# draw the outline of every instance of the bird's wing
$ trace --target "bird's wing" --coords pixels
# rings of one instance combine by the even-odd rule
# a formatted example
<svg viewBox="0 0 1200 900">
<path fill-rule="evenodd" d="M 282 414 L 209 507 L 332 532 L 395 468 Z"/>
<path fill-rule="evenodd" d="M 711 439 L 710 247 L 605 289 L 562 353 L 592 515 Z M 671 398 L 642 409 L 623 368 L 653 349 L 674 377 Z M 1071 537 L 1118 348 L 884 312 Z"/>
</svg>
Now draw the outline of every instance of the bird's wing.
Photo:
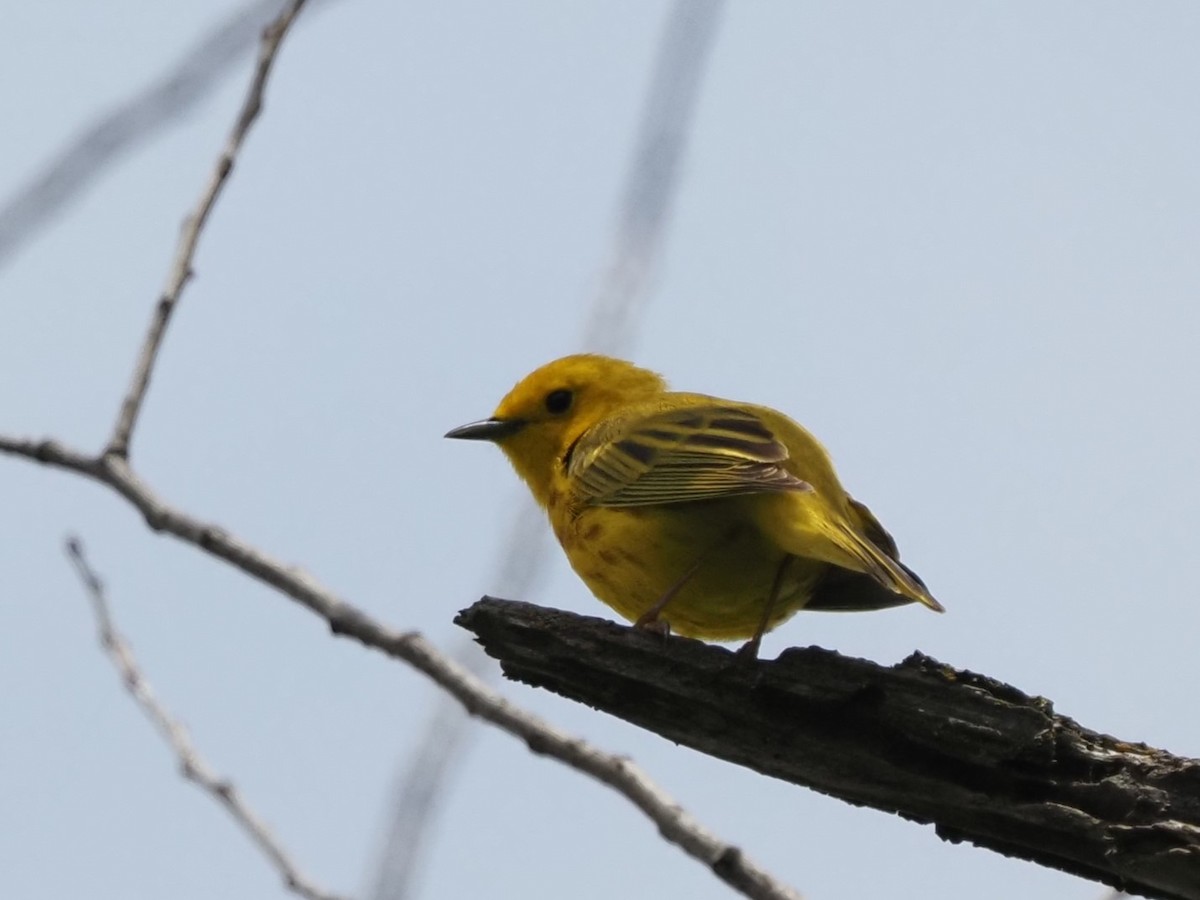
<svg viewBox="0 0 1200 900">
<path fill-rule="evenodd" d="M 579 495 L 587 504 L 612 507 L 669 504 L 756 493 L 811 491 L 812 487 L 782 467 L 789 450 L 757 415 L 747 409 L 716 403 L 624 415 L 601 423 L 584 433 L 571 450 L 567 464 L 568 476 Z"/>
<path fill-rule="evenodd" d="M 888 556 L 894 560 L 899 561 L 899 554 L 895 541 L 874 515 L 869 508 L 860 502 L 848 497 L 849 502 L 851 507 L 857 515 L 864 533 L 874 544 Z"/>
</svg>

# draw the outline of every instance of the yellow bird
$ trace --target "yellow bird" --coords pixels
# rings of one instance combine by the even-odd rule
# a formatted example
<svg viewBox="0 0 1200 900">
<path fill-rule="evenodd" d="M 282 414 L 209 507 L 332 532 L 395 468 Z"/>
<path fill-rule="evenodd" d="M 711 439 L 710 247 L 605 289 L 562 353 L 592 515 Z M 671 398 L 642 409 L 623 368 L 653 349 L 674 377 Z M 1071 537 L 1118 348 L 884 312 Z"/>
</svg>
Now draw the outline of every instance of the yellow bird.
<svg viewBox="0 0 1200 900">
<path fill-rule="evenodd" d="M 502 449 L 547 516 L 573 568 L 600 600 L 637 625 L 713 640 L 750 639 L 741 651 L 756 656 L 761 636 L 803 608 L 822 610 L 871 610 L 914 602 L 942 611 L 919 577 L 900 562 L 894 541 L 865 506 L 852 499 L 841 486 L 826 451 L 805 428 L 771 408 L 698 394 L 669 391 L 661 376 L 625 361 L 589 353 L 560 358 L 527 375 L 506 395 L 491 418 L 452 429 L 445 437 L 492 441 Z"/>
</svg>

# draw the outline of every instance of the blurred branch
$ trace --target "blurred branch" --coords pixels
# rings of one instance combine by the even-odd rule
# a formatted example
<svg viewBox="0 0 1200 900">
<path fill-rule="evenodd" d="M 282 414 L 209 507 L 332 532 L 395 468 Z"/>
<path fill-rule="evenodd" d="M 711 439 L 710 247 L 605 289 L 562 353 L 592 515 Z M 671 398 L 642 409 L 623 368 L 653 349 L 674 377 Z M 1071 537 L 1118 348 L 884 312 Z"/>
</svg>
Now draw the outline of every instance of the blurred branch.
<svg viewBox="0 0 1200 900">
<path fill-rule="evenodd" d="M 101 646 L 117 670 L 126 689 L 173 751 L 179 762 L 182 775 L 219 803 L 244 830 L 281 875 L 287 888 L 308 900 L 344 900 L 341 896 L 320 889 L 303 874 L 272 834 L 263 820 L 251 809 L 235 786 L 227 779 L 218 775 L 200 755 L 180 722 L 173 717 L 160 701 L 137 664 L 129 645 L 115 628 L 103 584 L 90 565 L 78 537 L 70 537 L 66 543 L 66 551 L 88 593 L 96 619 Z"/>
<path fill-rule="evenodd" d="M 389 824 L 385 832 L 368 896 L 374 900 L 400 900 L 415 892 L 420 865 L 425 859 L 425 849 L 438 812 L 443 808 L 452 773 L 463 759 L 469 738 L 474 735 L 473 723 L 453 697 L 440 691 L 435 698 L 433 714 L 422 731 L 418 748 L 400 767 L 389 804 Z M 455 660 L 471 668 L 473 676 L 484 679 L 483 667 L 490 666 L 490 660 L 472 646 L 472 654 L 455 654 Z"/>
<path fill-rule="evenodd" d="M 406 900 L 415 893 L 419 873 L 447 790 L 446 785 L 465 755 L 467 742 L 473 732 L 473 723 L 452 696 L 439 691 L 434 699 L 434 709 L 421 732 L 420 745 L 399 764 L 388 812 L 388 822 L 374 868 L 369 896 L 373 900 Z M 512 594 L 528 595 L 544 565 L 549 545 L 543 512 L 523 494 L 505 540 L 498 574 L 493 582 Z M 494 678 L 494 668 L 473 641 L 463 640 L 451 657 L 485 684 Z"/>
<path fill-rule="evenodd" d="M 195 207 L 185 220 L 164 291 L 159 300 L 138 357 L 131 385 L 121 407 L 106 453 L 127 458 L 131 438 L 163 337 L 181 293 L 192 275 L 192 262 L 201 233 L 228 179 L 247 134 L 261 112 L 265 87 L 282 41 L 304 5 L 304 0 L 292 0 L 263 31 L 255 70 L 243 104 L 206 185 Z"/>
<path fill-rule="evenodd" d="M 182 118 L 213 90 L 230 69 L 257 42 L 260 29 L 280 11 L 282 0 L 254 0 L 241 8 L 206 35 L 167 72 L 150 85 L 99 117 L 71 139 L 61 151 L 22 187 L 0 205 L 0 268 L 24 245 L 31 241 L 110 167 L 172 123 Z M 310 0 L 310 6 L 317 6 L 325 0 Z"/>
<path fill-rule="evenodd" d="M 676 0 L 665 23 L 645 100 L 624 187 L 611 258 L 588 316 L 584 337 L 585 347 L 617 355 L 627 352 L 649 293 L 651 280 L 670 219 L 701 84 L 725 4 L 723 0 Z M 375 900 L 404 900 L 414 894 L 416 877 L 437 813 L 442 784 L 455 771 L 449 762 L 459 759 L 471 725 L 444 696 L 424 731 L 420 748 L 402 764 L 386 838 L 378 862 L 371 897 Z M 501 549 L 501 570 L 492 581 L 494 590 L 516 596 L 527 596 L 539 571 L 543 569 L 549 545 L 544 515 L 522 491 L 519 508 Z M 481 675 L 486 671 L 474 643 L 465 643 L 454 657 Z"/>
<path fill-rule="evenodd" d="M 629 350 L 641 305 L 646 300 L 670 218 L 701 86 L 724 7 L 724 0 L 676 0 L 660 40 L 653 77 L 645 100 L 623 197 L 612 258 L 599 293 L 594 299 L 584 334 L 585 345 L 599 352 L 618 355 Z"/>
<path fill-rule="evenodd" d="M 476 634 L 488 654 L 500 660 L 506 676 L 587 704 L 699 751 L 838 798 L 935 825 L 940 838 L 963 841 L 1148 896 L 1184 900 L 1200 899 L 1200 762 L 1094 732 L 1055 712 L 1051 703 L 984 676 L 953 669 L 919 653 L 890 668 L 818 648 L 789 648 L 776 661 L 744 660 L 726 649 L 680 638 L 665 639 L 626 626 L 523 603 L 485 598 L 455 620 Z"/>
</svg>

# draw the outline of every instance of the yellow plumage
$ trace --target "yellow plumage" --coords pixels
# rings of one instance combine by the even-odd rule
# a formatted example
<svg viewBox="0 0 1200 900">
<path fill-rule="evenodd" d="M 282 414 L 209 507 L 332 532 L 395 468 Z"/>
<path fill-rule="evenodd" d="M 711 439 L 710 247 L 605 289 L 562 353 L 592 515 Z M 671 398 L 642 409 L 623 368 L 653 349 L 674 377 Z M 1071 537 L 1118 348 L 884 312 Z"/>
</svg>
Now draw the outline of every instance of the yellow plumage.
<svg viewBox="0 0 1200 900">
<path fill-rule="evenodd" d="M 876 609 L 915 601 L 942 611 L 919 578 L 899 562 L 894 542 L 866 507 L 850 498 L 840 484 L 826 452 L 809 432 L 774 409 L 702 395 L 669 391 L 660 376 L 623 361 L 585 353 L 556 360 L 525 376 L 500 403 L 492 418 L 450 431 L 448 437 L 492 440 L 500 446 L 543 508 L 572 566 L 598 598 L 638 625 L 664 625 L 683 635 L 720 640 L 751 638 L 745 650 L 756 651 L 761 635 L 801 609 Z"/>
</svg>

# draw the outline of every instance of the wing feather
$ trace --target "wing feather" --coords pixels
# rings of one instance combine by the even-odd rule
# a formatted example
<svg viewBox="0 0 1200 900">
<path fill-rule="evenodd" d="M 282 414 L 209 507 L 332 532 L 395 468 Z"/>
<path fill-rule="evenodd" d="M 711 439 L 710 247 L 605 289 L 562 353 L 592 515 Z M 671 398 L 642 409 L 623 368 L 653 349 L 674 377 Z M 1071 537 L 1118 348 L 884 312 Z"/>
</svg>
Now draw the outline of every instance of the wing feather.
<svg viewBox="0 0 1200 900">
<path fill-rule="evenodd" d="M 636 506 L 678 503 L 757 493 L 809 491 L 813 488 L 781 465 L 789 458 L 788 449 L 753 411 L 716 403 L 616 417 L 592 428 L 577 441 L 568 461 L 568 474 L 585 502 L 599 506 Z"/>
</svg>

